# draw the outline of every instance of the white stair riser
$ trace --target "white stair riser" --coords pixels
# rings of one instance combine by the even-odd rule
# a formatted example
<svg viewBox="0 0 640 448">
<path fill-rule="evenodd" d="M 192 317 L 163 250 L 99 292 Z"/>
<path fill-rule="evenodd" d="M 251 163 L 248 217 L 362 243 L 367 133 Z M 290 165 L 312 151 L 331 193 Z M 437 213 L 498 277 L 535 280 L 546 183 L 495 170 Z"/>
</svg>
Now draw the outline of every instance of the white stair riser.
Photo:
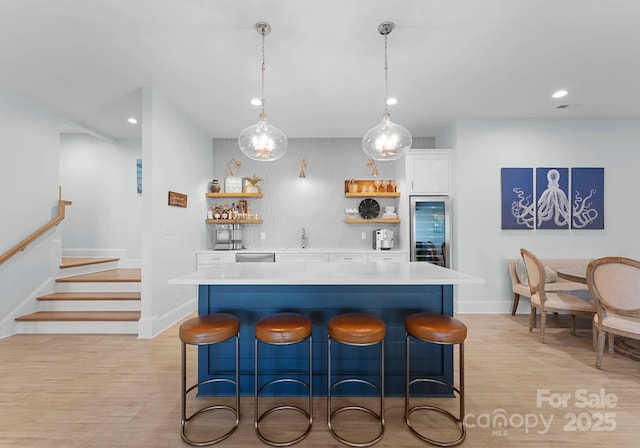
<svg viewBox="0 0 640 448">
<path fill-rule="evenodd" d="M 37 301 L 36 311 L 140 311 L 141 302 L 137 300 L 72 300 L 68 301 L 62 300 Z"/>
<path fill-rule="evenodd" d="M 19 334 L 125 334 L 138 335 L 138 322 L 134 321 L 90 321 L 72 322 L 40 321 L 38 322 L 16 322 L 16 332 Z"/>
<path fill-rule="evenodd" d="M 59 278 L 69 277 L 99 272 L 106 270 L 116 269 L 120 267 L 118 261 L 114 261 L 110 262 L 100 263 L 97 264 L 72 267 L 59 270 Z"/>
<path fill-rule="evenodd" d="M 71 282 L 68 283 L 64 282 L 56 282 L 56 292 L 141 292 L 141 282 Z"/>
</svg>

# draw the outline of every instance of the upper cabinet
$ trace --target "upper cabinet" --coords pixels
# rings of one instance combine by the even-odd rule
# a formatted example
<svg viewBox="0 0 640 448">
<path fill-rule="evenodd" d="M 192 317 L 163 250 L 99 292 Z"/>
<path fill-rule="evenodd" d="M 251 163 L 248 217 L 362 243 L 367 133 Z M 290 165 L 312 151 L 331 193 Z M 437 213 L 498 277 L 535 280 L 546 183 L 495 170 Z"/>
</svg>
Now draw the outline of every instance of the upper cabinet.
<svg viewBox="0 0 640 448">
<path fill-rule="evenodd" d="M 405 157 L 406 181 L 409 194 L 449 195 L 450 190 L 450 173 L 451 167 L 450 154 L 450 150 L 410 150 Z"/>
</svg>

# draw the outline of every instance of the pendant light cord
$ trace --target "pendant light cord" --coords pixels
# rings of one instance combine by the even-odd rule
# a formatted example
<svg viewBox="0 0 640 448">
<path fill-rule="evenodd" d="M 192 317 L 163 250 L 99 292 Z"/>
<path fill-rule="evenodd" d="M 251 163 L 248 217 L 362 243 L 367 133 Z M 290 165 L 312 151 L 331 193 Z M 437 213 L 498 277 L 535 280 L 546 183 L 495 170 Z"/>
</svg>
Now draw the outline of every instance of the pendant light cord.
<svg viewBox="0 0 640 448">
<path fill-rule="evenodd" d="M 388 117 L 388 78 L 387 71 L 388 73 L 387 52 L 387 40 L 388 32 L 384 34 L 385 44 L 385 50 L 384 55 L 385 61 L 384 65 L 385 77 L 385 92 L 384 103 L 385 117 Z"/>
<path fill-rule="evenodd" d="M 266 118 L 265 109 L 265 97 L 264 93 L 265 87 L 265 71 L 266 67 L 265 60 L 265 31 L 263 28 L 261 32 L 262 36 L 262 69 L 261 67 L 262 73 L 262 83 L 261 87 L 262 93 L 261 95 L 262 111 L 260 118 L 264 120 Z"/>
</svg>

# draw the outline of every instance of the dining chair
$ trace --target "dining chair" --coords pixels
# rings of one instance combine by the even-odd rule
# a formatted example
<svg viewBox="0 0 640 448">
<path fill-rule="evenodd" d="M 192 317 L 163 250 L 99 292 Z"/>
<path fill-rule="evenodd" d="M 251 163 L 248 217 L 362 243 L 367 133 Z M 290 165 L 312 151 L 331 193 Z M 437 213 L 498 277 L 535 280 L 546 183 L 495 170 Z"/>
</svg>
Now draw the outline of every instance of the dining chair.
<svg viewBox="0 0 640 448">
<path fill-rule="evenodd" d="M 596 357 L 596 369 L 601 368 L 606 336 L 616 335 L 640 340 L 640 261 L 622 257 L 605 257 L 591 261 L 587 268 L 586 278 L 588 286 L 595 301 L 597 310 L 594 320 L 594 324 L 598 331 L 598 337 Z M 608 349 L 612 350 L 612 340 L 610 336 Z"/>
<path fill-rule="evenodd" d="M 571 317 L 571 334 L 575 336 L 575 316 L 578 314 L 593 317 L 596 312 L 596 308 L 594 304 L 587 300 L 567 292 L 545 292 L 545 279 L 544 266 L 541 260 L 532 252 L 523 248 L 520 251 L 525 265 L 529 281 L 529 285 L 531 296 L 531 312 L 529 330 L 531 333 L 536 326 L 537 312 L 538 308 L 541 314 L 540 325 L 540 342 L 544 343 L 544 338 L 546 323 L 546 316 L 547 312 L 551 312 L 561 314 L 569 314 Z M 594 340 L 595 334 L 592 329 Z"/>
</svg>

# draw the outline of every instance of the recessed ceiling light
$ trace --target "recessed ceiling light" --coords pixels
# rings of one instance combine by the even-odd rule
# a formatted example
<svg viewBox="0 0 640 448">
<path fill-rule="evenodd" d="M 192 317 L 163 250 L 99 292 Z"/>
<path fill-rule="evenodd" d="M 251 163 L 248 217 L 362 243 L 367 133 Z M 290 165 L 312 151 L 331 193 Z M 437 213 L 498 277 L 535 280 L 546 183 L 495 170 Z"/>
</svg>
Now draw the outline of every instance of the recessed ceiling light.
<svg viewBox="0 0 640 448">
<path fill-rule="evenodd" d="M 567 95 L 569 91 L 565 90 L 558 90 L 552 94 L 552 97 L 555 98 L 561 98 Z"/>
<path fill-rule="evenodd" d="M 388 99 L 387 97 L 386 104 L 389 105 L 393 105 L 397 104 L 398 101 L 397 98 L 393 97 L 389 97 Z"/>
<path fill-rule="evenodd" d="M 136 118 L 132 117 L 129 117 L 127 121 L 131 124 L 137 124 L 138 122 Z"/>
<path fill-rule="evenodd" d="M 258 98 L 254 98 L 250 100 L 251 104 L 255 106 L 259 106 L 262 105 L 262 101 Z"/>
</svg>

